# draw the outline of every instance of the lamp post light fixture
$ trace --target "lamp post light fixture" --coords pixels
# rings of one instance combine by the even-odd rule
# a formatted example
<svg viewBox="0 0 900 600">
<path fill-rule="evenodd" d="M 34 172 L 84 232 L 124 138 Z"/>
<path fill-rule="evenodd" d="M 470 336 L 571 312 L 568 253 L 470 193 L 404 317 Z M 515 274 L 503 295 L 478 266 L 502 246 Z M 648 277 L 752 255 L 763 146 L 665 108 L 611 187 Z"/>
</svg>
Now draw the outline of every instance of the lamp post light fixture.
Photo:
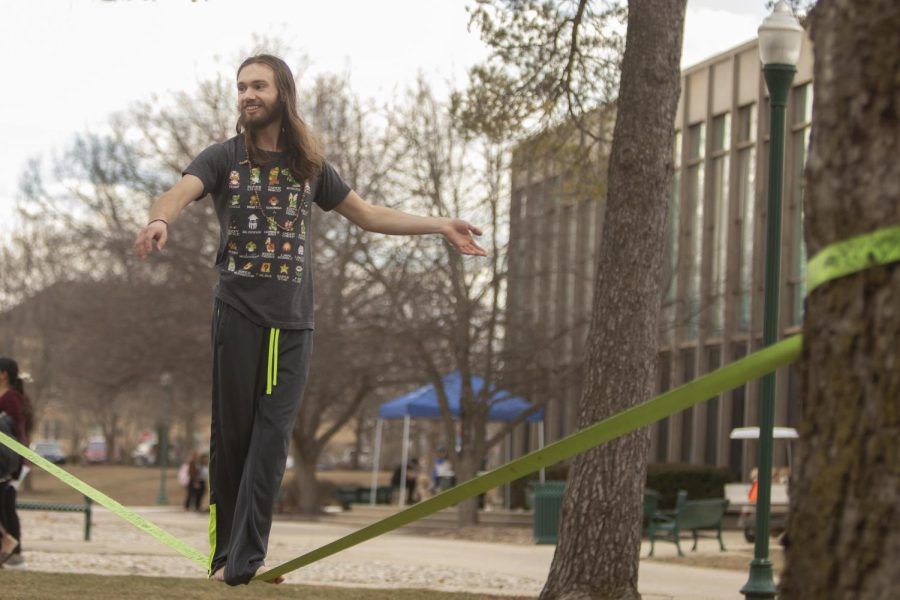
<svg viewBox="0 0 900 600">
<path fill-rule="evenodd" d="M 800 53 L 803 29 L 783 0 L 780 0 L 759 28 L 759 48 L 764 77 L 769 91 L 770 122 L 764 307 L 763 326 L 763 347 L 767 347 L 778 341 L 780 258 L 785 122 L 786 105 Z M 770 373 L 762 379 L 760 391 L 760 424 L 755 549 L 748 580 L 740 592 L 748 598 L 774 598 L 776 594 L 772 565 L 769 559 L 772 459 L 774 411 L 775 373 Z"/>
<path fill-rule="evenodd" d="M 166 492 L 166 479 L 168 463 L 168 434 L 170 414 L 172 409 L 172 398 L 174 391 L 172 374 L 168 372 L 163 372 L 160 378 L 160 384 L 166 393 L 165 400 L 162 405 L 162 410 L 159 427 L 159 431 L 157 447 L 157 461 L 160 467 L 160 486 L 157 501 L 157 505 L 167 505 L 169 501 Z"/>
</svg>

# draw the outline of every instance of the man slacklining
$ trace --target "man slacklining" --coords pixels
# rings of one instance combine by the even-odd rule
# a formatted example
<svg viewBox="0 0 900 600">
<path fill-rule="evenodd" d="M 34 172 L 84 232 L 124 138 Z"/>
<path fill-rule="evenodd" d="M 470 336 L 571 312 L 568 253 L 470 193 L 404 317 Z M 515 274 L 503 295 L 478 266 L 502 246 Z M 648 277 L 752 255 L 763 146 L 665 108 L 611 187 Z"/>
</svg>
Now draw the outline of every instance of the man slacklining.
<svg viewBox="0 0 900 600">
<path fill-rule="evenodd" d="M 138 233 L 134 248 L 142 260 L 151 252 L 154 239 L 161 250 L 166 243 L 168 226 L 188 204 L 211 194 L 221 230 L 216 262 L 220 269 L 212 313 L 213 370 L 210 454 L 210 576 L 232 585 L 246 583 L 267 569 L 264 565 L 275 500 L 283 476 L 290 438 L 306 382 L 313 339 L 312 202 L 325 211 L 334 210 L 364 230 L 395 235 L 442 234 L 461 254 L 485 256 L 486 252 L 471 237 L 482 230 L 460 219 L 416 216 L 364 202 L 321 156 L 312 134 L 298 113 L 296 91 L 292 72 L 283 60 L 267 54 L 246 59 L 237 71 L 238 110 L 237 135 L 200 153 L 183 172 L 183 177 L 151 205 L 148 225 Z"/>
</svg>

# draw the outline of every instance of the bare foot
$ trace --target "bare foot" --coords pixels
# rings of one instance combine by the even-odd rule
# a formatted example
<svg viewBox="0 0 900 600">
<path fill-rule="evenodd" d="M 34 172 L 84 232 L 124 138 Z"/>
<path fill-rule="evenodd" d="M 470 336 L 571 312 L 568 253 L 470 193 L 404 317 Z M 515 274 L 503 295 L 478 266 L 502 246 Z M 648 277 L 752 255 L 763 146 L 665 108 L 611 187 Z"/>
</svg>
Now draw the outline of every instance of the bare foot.
<svg viewBox="0 0 900 600">
<path fill-rule="evenodd" d="M 12 553 L 18 545 L 19 543 L 17 539 L 7 533 L 4 533 L 0 542 L 0 553 L 4 554 L 4 555 Z"/>
<path fill-rule="evenodd" d="M 223 582 L 225 581 L 224 574 L 224 567 L 221 567 L 215 571 L 211 576 L 211 580 L 212 579 Z"/>
<path fill-rule="evenodd" d="M 267 580 L 266 579 L 266 583 L 277 584 L 282 584 L 285 580 L 284 576 L 279 576 L 273 579 Z M 255 574 L 255 578 L 258 578 L 262 574 L 270 569 L 264 565 L 263 565 L 258 568 Z"/>
</svg>

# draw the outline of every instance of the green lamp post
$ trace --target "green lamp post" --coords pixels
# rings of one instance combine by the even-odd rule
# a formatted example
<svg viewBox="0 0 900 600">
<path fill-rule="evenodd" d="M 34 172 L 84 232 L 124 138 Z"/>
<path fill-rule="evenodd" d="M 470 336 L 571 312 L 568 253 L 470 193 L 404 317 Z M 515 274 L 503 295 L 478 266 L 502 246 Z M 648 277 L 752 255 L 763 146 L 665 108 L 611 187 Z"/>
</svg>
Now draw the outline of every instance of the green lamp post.
<svg viewBox="0 0 900 600">
<path fill-rule="evenodd" d="M 160 487 L 157 502 L 158 505 L 167 505 L 169 501 L 166 492 L 166 473 L 168 465 L 168 434 L 170 414 L 172 408 L 173 382 L 173 378 L 170 372 L 164 372 L 161 376 L 160 381 L 161 387 L 166 391 L 166 399 L 163 405 L 163 410 L 161 415 L 157 448 L 157 459 L 160 466 Z"/>
<path fill-rule="evenodd" d="M 759 48 L 764 77 L 769 91 L 770 125 L 764 307 L 763 328 L 763 348 L 777 342 L 778 328 L 779 279 L 785 124 L 785 114 L 788 97 L 799 57 L 803 30 L 783 0 L 777 3 L 773 11 L 759 28 Z M 772 565 L 769 559 L 770 515 L 775 383 L 775 372 L 762 378 L 760 393 L 760 422 L 755 551 L 750 567 L 749 579 L 740 592 L 748 598 L 774 598 L 776 594 Z"/>
</svg>

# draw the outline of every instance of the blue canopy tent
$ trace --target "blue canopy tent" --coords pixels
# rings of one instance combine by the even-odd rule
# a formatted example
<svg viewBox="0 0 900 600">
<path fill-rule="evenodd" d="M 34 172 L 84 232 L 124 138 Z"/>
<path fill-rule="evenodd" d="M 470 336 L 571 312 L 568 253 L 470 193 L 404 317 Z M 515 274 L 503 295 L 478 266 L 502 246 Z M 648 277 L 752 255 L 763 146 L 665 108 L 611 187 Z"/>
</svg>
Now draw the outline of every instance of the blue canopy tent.
<svg viewBox="0 0 900 600">
<path fill-rule="evenodd" d="M 374 503 L 377 484 L 377 474 L 379 467 L 383 423 L 385 419 L 404 419 L 401 467 L 401 481 L 405 481 L 408 458 L 409 426 L 412 418 L 436 419 L 441 417 L 441 410 L 437 391 L 431 383 L 380 405 L 374 450 L 371 502 Z M 532 406 L 529 402 L 506 391 L 498 389 L 493 385 L 489 387 L 492 393 L 487 418 L 489 422 L 510 422 L 515 420 Z M 448 407 L 454 418 L 459 418 L 460 410 L 460 401 L 463 379 L 458 370 L 442 378 L 442 385 L 448 400 Z M 539 424 L 539 444 L 543 448 L 543 410 L 538 410 L 526 417 L 525 421 Z M 477 395 L 481 392 L 485 384 L 484 379 L 477 376 L 471 376 L 472 392 Z M 401 507 L 405 505 L 405 494 L 399 494 Z M 545 473 L 541 469 L 541 481 Z"/>
</svg>

